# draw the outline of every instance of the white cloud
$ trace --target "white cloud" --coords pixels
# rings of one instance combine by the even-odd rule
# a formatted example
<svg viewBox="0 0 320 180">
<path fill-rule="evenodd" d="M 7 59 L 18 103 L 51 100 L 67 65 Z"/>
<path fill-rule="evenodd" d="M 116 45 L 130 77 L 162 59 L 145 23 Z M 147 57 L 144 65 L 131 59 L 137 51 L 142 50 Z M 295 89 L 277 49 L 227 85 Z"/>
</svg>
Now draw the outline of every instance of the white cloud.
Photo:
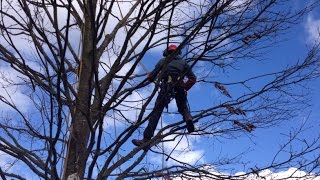
<svg viewBox="0 0 320 180">
<path fill-rule="evenodd" d="M 181 162 L 193 165 L 206 162 L 205 161 L 205 159 L 204 155 L 205 151 L 203 149 L 199 149 L 195 143 L 199 141 L 199 137 L 195 136 L 190 136 L 186 135 L 181 138 L 181 136 L 175 137 L 175 135 L 170 135 L 164 138 L 164 142 L 157 145 L 160 149 L 156 149 L 162 151 L 163 151 L 167 154 L 170 154 L 170 159 L 169 157 L 167 162 L 166 160 L 166 165 L 169 166 L 181 164 Z M 150 160 L 154 163 L 161 164 L 162 162 L 162 158 L 167 158 L 167 157 L 159 155 L 153 155 Z M 160 122 L 161 120 L 160 119 L 158 126 L 159 128 L 161 125 L 164 127 L 168 125 L 166 122 Z M 157 130 L 155 134 L 158 132 Z M 167 131 L 163 132 L 166 133 Z"/>
<path fill-rule="evenodd" d="M 272 171 L 268 169 L 261 172 L 258 175 L 252 174 L 245 178 L 247 180 L 278 180 L 282 179 L 293 180 L 307 180 L 311 179 L 316 180 L 320 180 L 320 177 L 316 176 L 312 174 L 309 174 L 303 171 L 298 170 L 297 168 L 292 167 L 284 171 L 276 172 L 272 172 Z M 237 175 L 243 174 L 241 173 L 237 173 Z"/>
<path fill-rule="evenodd" d="M 10 159 L 12 159 L 11 157 L 6 154 L 2 151 L 0 151 L 0 168 L 1 166 L 2 170 L 5 170 L 11 167 L 10 166 L 8 163 Z"/>
<path fill-rule="evenodd" d="M 135 122 L 140 112 L 140 110 L 143 104 L 141 104 L 146 102 L 142 100 L 145 99 L 151 94 L 152 88 L 151 86 L 146 86 L 145 89 L 137 91 L 133 91 L 132 94 L 127 97 L 116 109 L 120 111 L 121 111 L 121 115 L 117 112 L 109 111 L 106 116 L 104 122 L 104 128 L 109 128 L 111 129 L 123 127 L 128 124 L 127 119 L 131 122 Z M 149 106 L 153 108 L 154 101 L 152 101 Z"/>
<path fill-rule="evenodd" d="M 320 177 L 313 174 L 308 173 L 304 172 L 292 167 L 286 170 L 287 171 L 273 172 L 268 169 L 262 171 L 257 174 L 249 174 L 249 175 L 243 172 L 239 172 L 234 174 L 221 173 L 217 171 L 216 170 L 216 169 L 210 166 L 208 166 L 201 168 L 201 169 L 209 172 L 210 174 L 201 177 L 201 180 L 208 180 L 220 178 L 218 179 L 227 179 L 231 177 L 229 176 L 233 176 L 233 178 L 231 179 L 238 180 L 280 180 L 284 179 L 289 180 L 320 180 Z M 188 172 L 190 173 L 184 173 L 187 174 L 194 175 L 193 179 L 196 180 L 200 180 L 200 178 L 195 178 L 203 173 L 197 174 L 193 172 Z M 177 177 L 173 179 L 175 180 L 179 180 L 187 177 L 184 175 L 180 175 L 183 177 Z"/>
<path fill-rule="evenodd" d="M 313 15 L 309 15 L 307 18 L 307 20 L 305 26 L 306 30 L 308 34 L 308 38 L 307 38 L 309 42 L 313 43 L 318 40 L 319 40 L 320 36 L 320 19 L 316 19 Z"/>
<path fill-rule="evenodd" d="M 193 165 L 194 164 L 199 163 L 203 163 L 204 161 L 204 156 L 203 158 L 204 152 L 204 150 L 192 150 L 184 152 L 181 153 L 177 152 L 177 151 L 172 154 L 173 157 L 179 161 L 185 163 Z M 169 164 L 180 164 L 170 159 L 169 162 Z"/>
<path fill-rule="evenodd" d="M 11 83 L 16 84 L 17 84 L 22 81 L 20 80 L 18 76 L 23 76 L 19 73 L 18 73 L 11 68 L 10 67 L 9 69 L 7 65 L 0 65 L 0 95 L 4 101 L 6 101 L 9 103 L 13 104 L 23 112 L 27 111 L 28 107 L 31 103 L 29 97 L 22 92 L 24 91 L 17 86 L 11 84 Z M 13 110 L 10 106 L 6 104 L 1 101 L 0 103 L 0 107 L 2 111 L 3 111 Z"/>
</svg>

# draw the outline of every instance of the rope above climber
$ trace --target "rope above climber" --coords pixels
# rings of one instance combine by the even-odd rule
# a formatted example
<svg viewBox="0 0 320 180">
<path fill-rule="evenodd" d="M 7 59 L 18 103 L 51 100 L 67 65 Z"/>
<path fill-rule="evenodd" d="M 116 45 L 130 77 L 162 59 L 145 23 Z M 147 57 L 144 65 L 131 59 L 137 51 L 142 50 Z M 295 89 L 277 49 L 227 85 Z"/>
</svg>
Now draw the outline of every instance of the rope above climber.
<svg viewBox="0 0 320 180">
<path fill-rule="evenodd" d="M 165 107 L 167 107 L 171 100 L 175 98 L 178 109 L 178 112 L 182 115 L 183 119 L 186 123 L 188 132 L 191 133 L 195 130 L 192 118 L 187 102 L 187 92 L 196 82 L 196 77 L 192 70 L 185 60 L 184 61 L 180 55 L 181 53 L 177 51 L 177 45 L 170 44 L 163 52 L 163 58 L 157 63 L 153 71 L 148 74 L 148 80 L 152 82 L 157 78 L 160 80 L 160 91 L 157 97 L 153 111 L 149 119 L 148 125 L 145 130 L 143 136 L 142 140 L 133 139 L 132 142 L 135 146 L 140 146 L 150 140 L 153 136 L 162 113 Z M 184 77 L 187 77 L 188 81 L 184 82 Z M 144 148 L 145 151 L 149 148 Z"/>
</svg>

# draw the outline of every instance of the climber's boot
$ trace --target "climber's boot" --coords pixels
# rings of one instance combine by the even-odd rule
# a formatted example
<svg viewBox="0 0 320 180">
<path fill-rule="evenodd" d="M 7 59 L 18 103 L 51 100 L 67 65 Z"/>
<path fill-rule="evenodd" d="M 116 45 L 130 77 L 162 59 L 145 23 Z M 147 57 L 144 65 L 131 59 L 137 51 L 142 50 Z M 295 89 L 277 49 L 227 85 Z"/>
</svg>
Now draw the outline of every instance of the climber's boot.
<svg viewBox="0 0 320 180">
<path fill-rule="evenodd" d="M 195 131 L 195 128 L 192 120 L 192 116 L 188 113 L 187 112 L 184 116 L 184 119 L 186 123 L 188 132 L 191 133 Z"/>
</svg>

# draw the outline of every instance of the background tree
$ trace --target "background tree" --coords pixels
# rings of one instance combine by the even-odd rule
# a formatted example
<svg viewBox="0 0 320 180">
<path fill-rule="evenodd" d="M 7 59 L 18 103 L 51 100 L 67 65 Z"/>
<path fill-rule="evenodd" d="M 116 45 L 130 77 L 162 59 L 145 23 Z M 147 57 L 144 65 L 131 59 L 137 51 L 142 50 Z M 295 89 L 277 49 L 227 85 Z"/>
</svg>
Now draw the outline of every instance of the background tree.
<svg viewBox="0 0 320 180">
<path fill-rule="evenodd" d="M 0 99 L 5 104 L 10 107 L 10 111 L 3 111 L 0 126 L 0 152 L 6 154 L 11 165 L 25 167 L 43 179 L 65 179 L 72 177 L 83 179 L 132 178 L 141 179 L 161 177 L 167 178 L 182 177 L 205 177 L 223 179 L 242 179 L 253 173 L 256 174 L 265 168 L 282 168 L 294 164 L 304 171 L 318 173 L 318 156 L 308 161 L 304 156 L 319 150 L 318 141 L 300 140 L 305 145 L 303 149 L 289 151 L 290 157 L 282 162 L 274 161 L 267 167 L 253 167 L 245 174 L 232 177 L 207 170 L 208 164 L 193 165 L 182 163 L 163 168 L 153 168 L 148 164 L 140 164 L 148 152 L 141 151 L 141 147 L 124 150 L 130 143 L 131 138 L 148 118 L 152 110 L 150 105 L 157 91 L 145 78 L 147 71 L 142 63 L 148 53 L 161 49 L 171 43 L 178 43 L 184 57 L 194 69 L 202 67 L 203 73 L 198 73 L 200 85 L 208 84 L 220 90 L 226 97 L 223 101 L 207 107 L 193 113 L 198 128 L 193 136 L 228 137 L 237 137 L 244 131 L 250 132 L 256 128 L 271 127 L 294 116 L 296 111 L 306 106 L 303 91 L 296 91 L 303 89 L 308 81 L 318 77 L 318 43 L 313 47 L 303 60 L 278 72 L 269 73 L 234 82 L 217 82 L 214 71 L 230 71 L 246 60 L 258 60 L 264 49 L 272 46 L 292 25 L 318 4 L 311 3 L 297 11 L 292 11 L 287 7 L 291 1 L 283 0 L 244 0 L 190 1 L 186 0 L 170 1 L 155 0 L 117 1 L 79 0 L 75 1 L 45 0 L 2 0 L 0 12 L 1 43 L 0 48 L 1 66 L 6 68 L 10 75 L 3 73 L 1 82 L 2 88 Z M 181 119 L 177 122 L 162 127 L 153 138 L 152 144 L 177 140 L 184 136 L 184 124 Z M 113 139 L 105 125 L 115 120 L 123 122 L 125 125 Z M 10 177 L 24 179 L 22 172 L 8 172 L 0 169 L 1 178 Z M 234 163 L 231 158 L 224 157 L 211 164 L 219 173 L 219 165 Z M 296 135 L 302 131 L 297 130 L 279 152 L 287 151 L 292 141 L 299 140 Z M 149 153 L 158 153 L 175 160 L 170 154 L 155 147 Z M 243 89 L 241 95 L 230 93 L 230 86 L 238 86 Z M 28 96 L 29 100 L 18 98 L 12 93 L 14 89 Z M 138 112 L 136 119 L 124 112 L 131 110 Z M 131 97 L 138 94 L 139 99 Z"/>
</svg>

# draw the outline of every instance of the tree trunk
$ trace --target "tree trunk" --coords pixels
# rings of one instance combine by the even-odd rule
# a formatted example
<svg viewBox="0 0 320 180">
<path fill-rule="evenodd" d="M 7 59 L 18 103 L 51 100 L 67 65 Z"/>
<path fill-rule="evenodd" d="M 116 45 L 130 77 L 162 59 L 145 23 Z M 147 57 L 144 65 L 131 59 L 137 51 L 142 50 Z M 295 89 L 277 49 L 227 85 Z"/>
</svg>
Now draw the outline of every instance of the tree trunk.
<svg viewBox="0 0 320 180">
<path fill-rule="evenodd" d="M 77 94 L 76 105 L 72 113 L 72 119 L 71 130 L 67 150 L 64 172 L 63 179 L 67 179 L 71 175 L 77 176 L 81 179 L 83 179 L 85 171 L 86 164 L 89 152 L 87 150 L 88 139 L 90 134 L 90 127 L 93 121 L 91 118 L 90 108 L 91 110 L 91 100 L 92 94 L 94 73 L 97 68 L 95 65 L 97 60 L 95 57 L 96 52 L 95 33 L 94 21 L 95 19 L 95 11 L 96 1 L 90 1 L 85 2 L 84 26 L 82 30 L 82 38 L 83 36 L 82 47 L 81 62 L 79 70 L 79 74 Z"/>
</svg>

